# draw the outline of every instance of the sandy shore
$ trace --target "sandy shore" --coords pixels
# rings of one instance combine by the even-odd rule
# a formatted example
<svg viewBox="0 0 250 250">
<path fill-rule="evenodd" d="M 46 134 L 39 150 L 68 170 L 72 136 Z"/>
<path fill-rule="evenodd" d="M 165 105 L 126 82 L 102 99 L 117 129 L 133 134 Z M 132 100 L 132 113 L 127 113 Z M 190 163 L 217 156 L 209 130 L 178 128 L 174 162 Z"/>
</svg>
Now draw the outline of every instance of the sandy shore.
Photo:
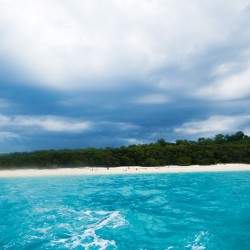
<svg viewBox="0 0 250 250">
<path fill-rule="evenodd" d="M 202 166 L 197 165 L 189 166 L 176 166 L 154 167 L 141 167 L 137 166 L 129 167 L 102 168 L 91 167 L 77 168 L 70 168 L 48 169 L 29 169 L 7 170 L 0 170 L 0 178 L 13 177 L 28 177 L 51 176 L 62 176 L 85 175 L 93 175 L 128 174 L 141 174 L 172 173 L 198 172 L 211 172 L 234 171 L 250 171 L 250 164 L 222 164 L 218 165 Z"/>
</svg>

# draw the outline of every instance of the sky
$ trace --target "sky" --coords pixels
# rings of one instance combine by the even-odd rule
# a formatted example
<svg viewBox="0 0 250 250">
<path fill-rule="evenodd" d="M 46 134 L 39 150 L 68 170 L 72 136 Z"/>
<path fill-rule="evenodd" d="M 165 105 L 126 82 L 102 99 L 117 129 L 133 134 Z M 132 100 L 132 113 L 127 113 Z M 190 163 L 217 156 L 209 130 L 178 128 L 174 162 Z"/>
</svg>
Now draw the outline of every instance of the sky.
<svg viewBox="0 0 250 250">
<path fill-rule="evenodd" d="M 97 147 L 116 147 L 133 144 L 150 143 L 162 138 L 169 142 L 173 142 L 178 139 L 196 140 L 200 137 L 212 138 L 217 134 L 232 134 L 240 130 L 250 136 L 250 0 L 102 0 L 0 0 L 0 153 L 34 150 Z"/>
</svg>

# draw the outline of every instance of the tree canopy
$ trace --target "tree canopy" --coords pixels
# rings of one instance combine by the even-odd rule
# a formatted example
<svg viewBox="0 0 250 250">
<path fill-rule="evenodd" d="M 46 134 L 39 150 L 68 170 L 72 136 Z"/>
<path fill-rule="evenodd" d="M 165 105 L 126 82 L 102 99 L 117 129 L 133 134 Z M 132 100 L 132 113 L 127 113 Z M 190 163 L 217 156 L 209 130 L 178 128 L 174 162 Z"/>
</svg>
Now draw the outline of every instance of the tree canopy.
<svg viewBox="0 0 250 250">
<path fill-rule="evenodd" d="M 63 150 L 45 150 L 29 152 L 20 152 L 4 154 L 0 154 L 0 169 L 21 168 L 47 168 L 68 167 L 91 166 L 104 167 L 127 166 L 154 166 L 177 165 L 205 165 L 223 163 L 250 163 L 250 138 L 240 131 L 232 135 L 226 135 L 218 134 L 213 139 L 200 137 L 197 141 L 178 140 L 174 143 L 167 142 L 162 138 L 151 144 L 144 144 L 124 146 L 117 148 L 110 147 L 98 149 L 94 148 L 77 149 L 71 150 L 67 149 Z"/>
</svg>

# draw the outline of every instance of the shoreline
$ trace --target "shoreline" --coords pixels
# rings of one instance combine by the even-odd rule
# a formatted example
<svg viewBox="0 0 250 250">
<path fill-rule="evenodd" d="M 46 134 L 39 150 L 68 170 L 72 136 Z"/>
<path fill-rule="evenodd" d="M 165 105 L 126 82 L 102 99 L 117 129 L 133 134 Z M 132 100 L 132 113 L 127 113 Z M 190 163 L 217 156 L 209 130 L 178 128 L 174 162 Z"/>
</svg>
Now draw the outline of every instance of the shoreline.
<svg viewBox="0 0 250 250">
<path fill-rule="evenodd" d="M 137 174 L 155 174 L 176 173 L 215 172 L 241 171 L 250 171 L 250 164 L 219 164 L 217 165 L 202 165 L 180 166 L 168 166 L 152 167 L 130 166 L 112 167 L 108 168 L 102 167 L 90 167 L 68 168 L 46 169 L 22 169 L 4 170 L 0 170 L 0 178 L 6 178 L 33 177 L 59 176 L 69 176 L 92 175 L 114 175 Z"/>
</svg>

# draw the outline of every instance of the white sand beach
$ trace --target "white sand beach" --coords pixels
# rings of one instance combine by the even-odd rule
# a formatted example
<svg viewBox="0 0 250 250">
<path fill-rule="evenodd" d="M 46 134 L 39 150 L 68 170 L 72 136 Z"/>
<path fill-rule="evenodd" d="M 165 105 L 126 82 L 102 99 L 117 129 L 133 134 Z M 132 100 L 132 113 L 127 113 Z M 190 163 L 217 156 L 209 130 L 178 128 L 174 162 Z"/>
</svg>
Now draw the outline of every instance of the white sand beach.
<svg viewBox="0 0 250 250">
<path fill-rule="evenodd" d="M 142 167 L 138 166 L 128 167 L 100 168 L 96 167 L 70 168 L 46 169 L 28 169 L 6 170 L 0 170 L 0 178 L 13 177 L 29 177 L 52 176 L 63 176 L 86 175 L 103 175 L 126 174 L 140 174 L 175 173 L 198 172 L 212 172 L 235 171 L 250 171 L 250 164 L 219 164 L 217 165 L 201 166 L 197 165 L 187 166 L 175 166 L 153 167 Z"/>
</svg>

